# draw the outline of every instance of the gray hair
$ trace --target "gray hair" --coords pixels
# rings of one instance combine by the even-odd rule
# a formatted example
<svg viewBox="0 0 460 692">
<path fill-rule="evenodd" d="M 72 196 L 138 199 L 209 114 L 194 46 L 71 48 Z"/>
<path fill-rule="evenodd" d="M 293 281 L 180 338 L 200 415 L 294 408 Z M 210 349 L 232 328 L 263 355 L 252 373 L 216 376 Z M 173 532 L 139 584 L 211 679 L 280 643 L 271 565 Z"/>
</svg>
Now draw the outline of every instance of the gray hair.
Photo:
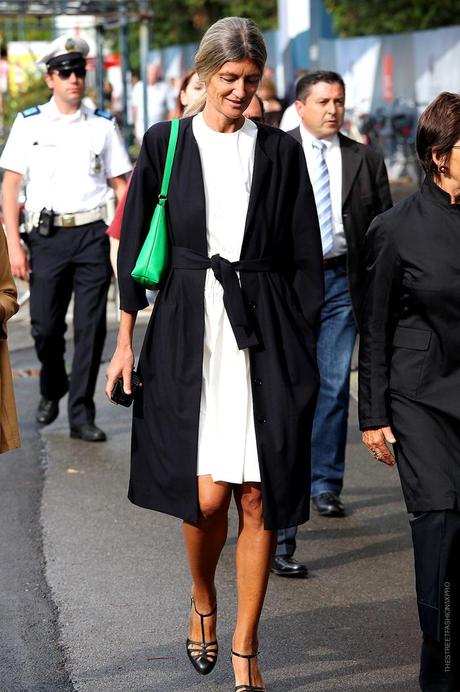
<svg viewBox="0 0 460 692">
<path fill-rule="evenodd" d="M 250 19 L 239 17 L 227 17 L 217 21 L 207 30 L 202 39 L 195 57 L 195 69 L 199 77 L 203 82 L 207 82 L 226 62 L 235 62 L 247 59 L 254 61 L 262 75 L 267 57 L 265 42 L 261 32 L 255 23 Z M 185 111 L 184 116 L 194 115 L 203 110 L 206 102 L 206 93 L 201 98 Z"/>
</svg>

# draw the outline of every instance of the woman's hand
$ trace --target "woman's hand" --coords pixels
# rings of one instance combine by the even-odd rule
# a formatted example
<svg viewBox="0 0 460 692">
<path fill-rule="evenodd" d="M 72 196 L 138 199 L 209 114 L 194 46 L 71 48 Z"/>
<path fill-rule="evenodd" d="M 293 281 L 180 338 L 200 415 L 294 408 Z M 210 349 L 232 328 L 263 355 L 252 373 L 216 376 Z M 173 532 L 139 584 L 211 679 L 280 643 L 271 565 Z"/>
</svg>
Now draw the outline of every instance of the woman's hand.
<svg viewBox="0 0 460 692">
<path fill-rule="evenodd" d="M 131 387 L 132 373 L 134 366 L 134 354 L 131 345 L 127 345 L 122 347 L 118 346 L 117 347 L 111 361 L 106 373 L 106 385 L 105 392 L 110 401 L 112 392 L 119 377 L 123 377 L 123 389 L 128 395 L 132 391 Z"/>
<path fill-rule="evenodd" d="M 385 427 L 365 430 L 362 435 L 362 441 L 370 453 L 375 459 L 384 463 L 390 466 L 394 465 L 396 461 L 394 456 L 387 445 L 390 444 L 394 444 L 396 441 L 390 426 Z"/>
</svg>

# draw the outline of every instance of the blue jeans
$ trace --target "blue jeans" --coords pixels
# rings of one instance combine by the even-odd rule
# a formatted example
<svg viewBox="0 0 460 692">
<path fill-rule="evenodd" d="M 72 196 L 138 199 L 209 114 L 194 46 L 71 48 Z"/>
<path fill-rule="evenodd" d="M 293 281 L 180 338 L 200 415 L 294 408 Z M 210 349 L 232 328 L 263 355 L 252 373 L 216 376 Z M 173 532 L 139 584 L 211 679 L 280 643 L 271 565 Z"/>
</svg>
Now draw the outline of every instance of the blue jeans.
<svg viewBox="0 0 460 692">
<path fill-rule="evenodd" d="M 345 268 L 325 270 L 325 298 L 320 319 L 320 328 L 317 346 L 317 354 L 320 377 L 320 391 L 313 425 L 312 442 L 312 497 L 328 490 L 340 494 L 343 482 L 349 401 L 349 384 L 351 360 L 357 331 L 353 315 Z M 297 527 L 278 530 L 276 556 L 291 557 L 295 553 Z"/>
<path fill-rule="evenodd" d="M 325 270 L 325 301 L 321 312 L 317 354 L 320 377 L 320 391 L 312 431 L 312 497 L 328 491 L 340 494 L 343 484 L 349 403 L 349 387 L 351 360 L 357 332 L 353 314 L 346 272 L 344 268 Z"/>
</svg>

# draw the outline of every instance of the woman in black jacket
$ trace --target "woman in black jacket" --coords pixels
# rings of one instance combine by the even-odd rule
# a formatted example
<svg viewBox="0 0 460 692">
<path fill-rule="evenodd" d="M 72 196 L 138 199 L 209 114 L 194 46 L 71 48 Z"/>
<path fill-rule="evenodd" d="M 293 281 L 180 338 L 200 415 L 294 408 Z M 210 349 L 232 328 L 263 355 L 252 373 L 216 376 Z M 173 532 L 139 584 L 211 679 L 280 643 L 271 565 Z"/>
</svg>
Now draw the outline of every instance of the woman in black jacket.
<svg viewBox="0 0 460 692">
<path fill-rule="evenodd" d="M 228 507 L 233 493 L 240 518 L 236 555 L 238 606 L 232 658 L 238 690 L 264 690 L 257 662 L 257 630 L 268 578 L 276 530 L 307 521 L 309 507 L 310 435 L 318 384 L 315 351 L 315 328 L 323 293 L 321 240 L 313 194 L 300 145 L 283 132 L 246 120 L 243 115 L 259 84 L 267 54 L 262 35 L 250 19 L 226 18 L 216 23 L 205 34 L 196 57 L 197 72 L 207 92 L 190 117 L 182 118 L 168 196 L 168 223 L 171 263 L 146 332 L 138 369 L 144 385 L 135 399 L 129 497 L 137 505 L 178 516 L 184 520 L 184 535 L 193 584 L 187 655 L 199 674 L 210 673 L 217 659 L 215 570 L 226 538 Z M 118 261 L 121 319 L 117 348 L 108 371 L 107 394 L 121 374 L 129 391 L 133 364 L 132 333 L 137 311 L 146 305 L 144 290 L 130 276 L 148 228 L 160 188 L 170 128 L 169 123 L 158 123 L 146 133 L 127 197 Z"/>
<path fill-rule="evenodd" d="M 417 154 L 426 174 L 421 190 L 375 219 L 368 232 L 368 280 L 361 337 L 359 404 L 364 443 L 375 458 L 389 465 L 397 463 L 408 511 L 414 515 L 411 521 L 414 549 L 418 606 L 423 638 L 419 684 L 425 692 L 437 690 L 460 690 L 460 625 L 459 612 L 460 590 L 460 199 L 460 94 L 441 93 L 421 116 L 417 133 Z M 394 444 L 395 458 L 386 444 Z"/>
</svg>

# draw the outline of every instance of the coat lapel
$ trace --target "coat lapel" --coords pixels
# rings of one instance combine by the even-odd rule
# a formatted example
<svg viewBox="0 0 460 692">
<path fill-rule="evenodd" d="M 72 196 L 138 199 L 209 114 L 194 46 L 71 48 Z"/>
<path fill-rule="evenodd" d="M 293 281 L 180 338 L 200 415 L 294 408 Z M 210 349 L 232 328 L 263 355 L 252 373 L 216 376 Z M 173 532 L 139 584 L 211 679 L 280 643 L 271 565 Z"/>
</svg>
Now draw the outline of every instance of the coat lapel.
<svg viewBox="0 0 460 692">
<path fill-rule="evenodd" d="M 353 183 L 360 168 L 362 163 L 362 157 L 360 152 L 354 141 L 339 133 L 339 138 L 341 150 L 342 162 L 342 209 L 345 204 L 352 188 Z"/>
<path fill-rule="evenodd" d="M 266 133 L 263 128 L 258 128 L 258 135 L 256 140 L 253 176 L 246 219 L 245 228 L 241 252 L 241 257 L 243 257 L 245 252 L 254 227 L 253 221 L 257 206 L 262 194 L 263 190 L 267 187 L 266 182 L 272 167 L 272 162 L 265 150 L 265 145 Z"/>
</svg>

